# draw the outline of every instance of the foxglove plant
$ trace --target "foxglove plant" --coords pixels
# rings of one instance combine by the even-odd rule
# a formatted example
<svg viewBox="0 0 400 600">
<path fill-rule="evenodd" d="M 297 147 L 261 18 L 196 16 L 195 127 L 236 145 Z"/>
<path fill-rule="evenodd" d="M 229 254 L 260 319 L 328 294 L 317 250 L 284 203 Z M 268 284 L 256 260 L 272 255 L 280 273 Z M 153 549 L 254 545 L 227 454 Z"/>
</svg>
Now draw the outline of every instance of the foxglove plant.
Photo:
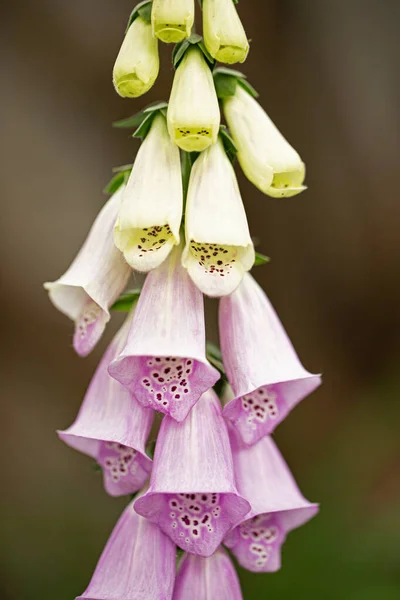
<svg viewBox="0 0 400 600">
<path fill-rule="evenodd" d="M 92 350 L 99 340 L 110 317 L 109 309 L 125 287 L 131 271 L 123 256 L 113 244 L 113 229 L 124 190 L 122 185 L 100 212 L 94 223 L 84 244 L 68 270 L 57 281 L 45 284 L 45 288 L 49 291 L 50 300 L 62 312 L 75 322 L 75 330 L 73 342 L 74 348 L 79 355 L 86 356 Z"/>
<path fill-rule="evenodd" d="M 231 451 L 226 423 L 223 418 L 220 403 L 215 393 L 211 390 L 202 396 L 183 423 L 177 423 L 168 416 L 163 420 L 158 437 L 149 487 L 145 494 L 136 501 L 134 506 L 136 511 L 158 525 L 177 545 L 187 552 L 205 557 L 211 556 L 219 546 L 228 531 L 244 519 L 250 509 L 249 503 L 238 493 L 235 484 Z"/>
<path fill-rule="evenodd" d="M 192 407 L 199 399 L 202 394 L 214 385 L 219 378 L 219 372 L 206 360 L 204 311 L 202 294 L 192 282 L 181 264 L 181 249 L 176 247 L 163 264 L 148 275 L 138 302 L 128 335 L 126 345 L 109 367 L 110 374 L 127 387 L 141 404 L 169 415 L 178 421 L 184 420 Z"/>
<path fill-rule="evenodd" d="M 130 494 L 139 490 L 147 479 L 151 469 L 151 460 L 146 456 L 145 447 L 153 420 L 154 411 L 142 407 L 133 397 L 128 390 L 109 375 L 107 369 L 111 361 L 119 354 L 125 343 L 132 316 L 129 316 L 121 329 L 117 334 L 104 355 L 91 382 L 76 420 L 67 430 L 59 432 L 60 438 L 71 447 L 88 455 L 95 459 L 103 470 L 105 490 L 111 495 L 116 496 Z"/>
<path fill-rule="evenodd" d="M 77 600 L 241 600 L 242 596 L 234 566 L 221 544 L 229 548 L 243 567 L 255 572 L 272 572 L 281 567 L 280 549 L 289 532 L 315 516 L 319 506 L 305 500 L 270 435 L 297 403 L 320 385 L 320 377 L 304 370 L 270 302 L 249 271 L 269 259 L 255 252 L 233 164 L 237 156 L 246 176 L 263 192 L 274 197 L 289 197 L 304 190 L 305 165 L 255 100 L 257 95 L 244 74 L 225 67 L 215 67 L 215 60 L 227 63 L 244 62 L 250 46 L 235 6 L 237 0 L 202 0 L 204 41 L 194 30 L 194 0 L 144 0 L 133 8 L 113 73 L 114 86 L 121 97 L 137 97 L 149 91 L 159 72 L 158 43 L 176 43 L 171 57 L 175 71 L 169 103 L 156 101 L 136 114 L 115 123 L 115 127 L 130 128 L 143 141 L 133 165 L 119 166 L 105 191 L 113 196 L 102 208 L 83 247 L 69 269 L 57 282 L 45 284 L 54 305 L 75 321 L 74 349 L 84 357 L 96 344 L 110 318 L 110 310 L 130 313 L 101 359 L 74 424 L 58 434 L 65 443 L 96 460 L 103 472 L 105 490 L 114 497 L 139 492 L 122 514 L 104 550 L 87 590 Z M 206 341 L 203 294 L 220 300 L 219 324 L 221 349 Z M 146 274 L 142 289 L 123 292 L 132 271 Z M 175 578 L 176 546 L 185 552 Z M 220 105 L 230 128 L 221 126 Z M 157 437 L 152 461 L 153 436 Z"/>
<path fill-rule="evenodd" d="M 220 547 L 213 555 L 208 558 L 202 558 L 198 556 L 189 554 L 185 555 L 180 563 L 174 588 L 173 600 L 217 600 L 242 600 L 242 596 L 239 581 L 234 566 L 227 553 Z"/>
<path fill-rule="evenodd" d="M 305 500 L 277 447 L 270 437 L 265 437 L 251 447 L 245 447 L 236 433 L 232 432 L 231 437 L 235 474 L 238 490 L 250 502 L 251 510 L 243 522 L 229 532 L 224 541 L 225 545 L 230 548 L 241 565 L 246 569 L 257 572 L 272 572 L 281 568 L 281 547 L 290 531 L 304 524 L 318 512 L 318 505 Z"/>
</svg>

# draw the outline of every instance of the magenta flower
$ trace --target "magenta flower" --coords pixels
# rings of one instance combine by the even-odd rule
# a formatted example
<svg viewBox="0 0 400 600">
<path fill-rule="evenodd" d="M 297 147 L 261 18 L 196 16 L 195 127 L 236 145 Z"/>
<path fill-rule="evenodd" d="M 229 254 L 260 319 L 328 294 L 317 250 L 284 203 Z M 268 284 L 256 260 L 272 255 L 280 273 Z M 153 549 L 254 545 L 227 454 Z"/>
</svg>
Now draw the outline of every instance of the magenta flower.
<svg viewBox="0 0 400 600">
<path fill-rule="evenodd" d="M 242 600 L 242 595 L 238 578 L 233 564 L 225 550 L 219 548 L 213 555 L 208 558 L 204 558 L 193 555 L 185 555 L 180 564 L 176 579 L 173 596 L 173 600 Z"/>
<path fill-rule="evenodd" d="M 241 565 L 248 570 L 258 572 L 276 572 L 281 566 L 281 547 L 286 538 L 287 533 L 310 520 L 318 511 L 318 505 L 308 502 L 302 495 L 287 465 L 271 437 L 265 437 L 250 447 L 246 447 L 233 431 L 231 439 L 236 480 L 239 492 L 251 503 L 251 511 L 243 522 L 227 534 L 224 542 L 232 551 Z"/>
<path fill-rule="evenodd" d="M 74 350 L 83 357 L 90 353 L 99 340 L 110 317 L 109 308 L 124 289 L 131 272 L 130 268 L 119 251 L 114 245 L 113 231 L 118 212 L 120 200 L 125 186 L 121 187 L 104 206 L 97 217 L 83 246 L 67 271 L 57 281 L 45 284 L 45 288 L 49 291 L 49 298 L 55 306 L 75 322 L 75 332 L 73 340 Z"/>
<path fill-rule="evenodd" d="M 131 319 L 129 316 L 124 325 L 115 337 L 103 357 L 91 382 L 76 420 L 67 430 L 59 432 L 60 438 L 70 446 L 96 459 L 103 470 L 105 490 L 113 497 L 137 492 L 143 485 L 150 473 L 152 461 L 145 455 L 145 445 L 152 424 L 154 412 L 139 405 L 126 388 L 109 376 L 107 369 L 109 364 L 119 353 L 125 342 Z"/>
<path fill-rule="evenodd" d="M 135 510 L 155 523 L 178 545 L 187 552 L 207 557 L 215 551 L 230 528 L 243 520 L 250 508 L 249 504 L 237 491 L 234 480 L 232 457 L 226 425 L 223 418 L 220 403 L 215 393 L 211 390 L 204 394 L 183 423 L 178 423 L 166 416 L 162 423 L 157 442 L 149 490 L 135 502 Z"/>
<path fill-rule="evenodd" d="M 180 263 L 180 250 L 175 247 L 165 262 L 148 275 L 139 299 L 125 348 L 115 361 L 110 364 L 109 373 L 129 389 L 141 404 L 169 415 L 178 421 L 182 421 L 203 393 L 215 384 L 219 377 L 218 371 L 207 361 L 205 353 L 205 331 L 203 297 Z"/>
<path fill-rule="evenodd" d="M 220 302 L 219 323 L 221 347 L 225 369 L 235 397 L 224 407 L 224 416 L 232 422 L 246 444 L 253 444 L 266 435 L 270 434 L 298 402 L 320 385 L 321 379 L 319 375 L 312 375 L 302 366 L 284 329 L 266 295 L 251 275 L 245 274 L 243 281 L 231 296 L 222 298 Z"/>
<path fill-rule="evenodd" d="M 131 502 L 121 516 L 100 558 L 88 588 L 77 600 L 171 600 L 172 596 L 175 576 L 176 550 L 172 542 L 153 524 L 137 515 Z"/>
</svg>

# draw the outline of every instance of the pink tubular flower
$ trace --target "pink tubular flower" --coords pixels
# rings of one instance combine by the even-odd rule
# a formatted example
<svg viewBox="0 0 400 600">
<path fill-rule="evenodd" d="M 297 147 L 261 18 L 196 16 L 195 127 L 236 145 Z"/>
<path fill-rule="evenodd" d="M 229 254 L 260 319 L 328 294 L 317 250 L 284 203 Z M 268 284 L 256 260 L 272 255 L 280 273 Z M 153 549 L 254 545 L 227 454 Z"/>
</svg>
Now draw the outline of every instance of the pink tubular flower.
<svg viewBox="0 0 400 600">
<path fill-rule="evenodd" d="M 227 553 L 220 547 L 210 558 L 203 558 L 193 555 L 185 555 L 181 562 L 178 571 L 174 589 L 173 600 L 242 600 L 242 595 L 238 578 L 234 566 Z"/>
<path fill-rule="evenodd" d="M 320 385 L 321 379 L 319 375 L 312 375 L 302 366 L 284 329 L 266 295 L 250 274 L 245 274 L 242 283 L 232 295 L 221 299 L 219 317 L 220 337 L 224 366 L 235 397 L 224 407 L 224 416 L 232 422 L 246 444 L 253 444 L 266 435 L 270 434 L 298 402 Z"/>
<path fill-rule="evenodd" d="M 75 321 L 75 332 L 73 342 L 74 348 L 79 355 L 84 356 L 88 355 L 99 340 L 105 328 L 106 323 L 110 320 L 109 308 L 124 289 L 130 274 L 131 270 L 118 249 L 114 246 L 113 229 L 117 217 L 120 200 L 125 186 L 121 186 L 101 210 L 94 223 L 84 244 L 68 270 L 57 281 L 45 284 L 52 302 L 59 310 Z"/>
<path fill-rule="evenodd" d="M 285 540 L 287 533 L 310 520 L 318 511 L 318 505 L 308 502 L 302 495 L 288 467 L 271 437 L 265 437 L 250 447 L 244 446 L 234 431 L 231 436 L 235 475 L 239 492 L 251 503 L 251 511 L 242 523 L 229 532 L 224 542 L 232 551 L 241 565 L 248 570 L 256 572 L 275 572 L 281 567 L 281 547 Z"/>
<path fill-rule="evenodd" d="M 169 538 L 162 533 L 159 528 L 136 514 L 131 502 L 121 516 L 100 558 L 88 588 L 77 600 L 171 600 L 172 596 L 175 576 L 176 550 Z"/>
<path fill-rule="evenodd" d="M 169 415 L 178 421 L 182 421 L 203 393 L 215 384 L 219 377 L 218 371 L 207 362 L 205 351 L 205 334 L 204 311 L 202 294 L 196 287 L 180 263 L 180 250 L 175 247 L 166 261 L 148 275 L 139 299 L 125 348 L 115 361 L 110 364 L 109 373 L 129 389 L 143 406 L 150 407 Z"/>
<path fill-rule="evenodd" d="M 152 462 L 145 454 L 145 445 L 152 424 L 154 412 L 139 405 L 126 388 L 109 376 L 107 368 L 111 360 L 117 356 L 124 344 L 131 319 L 129 316 L 124 325 L 115 337 L 103 357 L 91 382 L 76 420 L 71 427 L 59 433 L 60 438 L 71 447 L 96 459 L 103 469 L 105 490 L 112 496 L 126 495 L 137 491 L 141 488 L 148 477 Z"/>
<path fill-rule="evenodd" d="M 164 418 L 160 430 L 156 448 L 150 486 L 146 493 L 135 502 L 135 510 L 143 516 L 158 524 L 165 533 L 169 535 L 174 542 L 187 552 L 208 558 L 215 551 L 230 528 L 243 520 L 250 508 L 249 503 L 238 494 L 234 481 L 232 458 L 227 429 L 216 393 L 211 390 L 204 394 L 183 423 L 177 423 L 169 417 Z"/>
</svg>

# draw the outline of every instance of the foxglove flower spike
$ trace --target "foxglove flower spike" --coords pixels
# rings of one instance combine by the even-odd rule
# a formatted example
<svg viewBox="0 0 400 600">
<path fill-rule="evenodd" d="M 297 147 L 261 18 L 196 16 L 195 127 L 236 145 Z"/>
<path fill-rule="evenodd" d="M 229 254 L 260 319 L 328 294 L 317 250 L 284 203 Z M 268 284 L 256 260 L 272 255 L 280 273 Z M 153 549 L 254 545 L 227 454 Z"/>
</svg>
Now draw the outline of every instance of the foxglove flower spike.
<svg viewBox="0 0 400 600">
<path fill-rule="evenodd" d="M 243 522 L 228 534 L 224 542 L 232 551 L 241 565 L 248 570 L 258 572 L 276 572 L 281 566 L 281 547 L 290 531 L 304 524 L 318 512 L 318 505 L 309 502 L 304 498 L 277 447 L 270 437 L 265 437 L 251 447 L 245 447 L 234 432 L 231 439 L 236 479 L 239 491 L 251 503 L 251 511 Z"/>
<path fill-rule="evenodd" d="M 250 508 L 249 503 L 238 494 L 235 486 L 231 452 L 226 425 L 223 418 L 219 401 L 215 393 L 211 390 L 202 396 L 183 423 L 177 423 L 167 416 L 162 422 L 156 446 L 153 469 L 149 488 L 145 494 L 135 502 L 135 510 L 155 523 L 178 545 L 187 552 L 205 557 L 211 556 L 215 551 L 230 528 L 243 521 Z"/>
<path fill-rule="evenodd" d="M 246 274 L 240 286 L 232 295 L 221 299 L 219 313 L 220 340 L 224 366 L 235 396 L 224 408 L 224 416 L 232 422 L 246 444 L 253 444 L 262 437 L 271 433 L 279 423 L 283 420 L 296 404 L 320 385 L 321 379 L 319 375 L 312 375 L 302 366 L 284 329 L 266 295 L 250 274 Z"/>
<path fill-rule="evenodd" d="M 101 361 L 91 382 L 76 420 L 67 430 L 59 432 L 60 438 L 71 447 L 94 458 L 103 469 L 105 489 L 112 497 L 134 493 L 142 487 L 149 475 L 152 461 L 146 456 L 145 446 L 153 420 L 153 411 L 138 404 L 127 389 L 109 375 L 107 369 L 110 362 L 119 354 L 125 343 L 131 319 L 130 315 L 109 346 Z"/>
<path fill-rule="evenodd" d="M 164 116 L 159 113 L 154 117 L 150 130 L 138 151 L 132 171 L 126 187 L 114 232 L 115 244 L 124 254 L 127 261 L 135 270 L 146 272 L 159 266 L 166 258 L 174 245 L 179 243 L 179 230 L 182 216 L 183 198 L 180 157 L 179 150 L 170 140 Z"/>
<path fill-rule="evenodd" d="M 113 304 L 125 287 L 131 272 L 130 268 L 119 251 L 114 245 L 113 236 L 113 229 L 118 212 L 120 202 L 125 186 L 121 186 L 101 210 L 94 223 L 84 244 L 68 270 L 61 278 L 54 282 L 43 284 L 49 292 L 50 301 L 62 312 L 75 321 L 75 331 L 73 343 L 76 352 L 82 356 L 89 354 L 100 338 L 104 330 L 106 324 L 110 319 L 109 307 Z"/>
<path fill-rule="evenodd" d="M 174 589 L 173 600 L 242 600 L 242 595 L 238 578 L 233 564 L 227 553 L 220 547 L 213 555 L 208 558 L 203 558 L 193 555 L 185 555 L 180 563 L 175 585 Z"/>
<path fill-rule="evenodd" d="M 181 249 L 176 247 L 165 262 L 147 276 L 137 305 L 125 348 L 109 367 L 109 373 L 129 389 L 141 404 L 169 415 L 178 421 L 182 421 L 203 393 L 215 384 L 219 377 L 218 371 L 207 361 L 205 351 L 205 332 L 203 296 L 192 282 L 180 263 Z"/>
<path fill-rule="evenodd" d="M 217 143 L 201 154 L 192 167 L 188 190 L 185 225 L 186 245 L 182 258 L 183 265 L 187 268 L 190 276 L 201 291 L 210 296 L 221 296 L 231 294 L 240 283 L 245 272 L 253 266 L 255 258 L 254 248 L 249 231 L 245 212 L 234 170 L 226 154 L 221 139 Z"/>
<path fill-rule="evenodd" d="M 274 197 L 291 197 L 307 189 L 303 184 L 305 176 L 305 166 L 299 155 L 290 145 L 282 135 L 257 101 L 238 82 L 235 94 L 225 99 L 223 103 L 224 112 L 233 140 L 238 151 L 237 156 L 244 173 L 250 181 L 264 193 Z"/>
<path fill-rule="evenodd" d="M 121 516 L 100 558 L 88 588 L 77 600 L 172 600 L 175 575 L 176 553 L 175 547 L 168 537 L 163 534 L 158 527 L 136 514 L 131 502 Z"/>
</svg>

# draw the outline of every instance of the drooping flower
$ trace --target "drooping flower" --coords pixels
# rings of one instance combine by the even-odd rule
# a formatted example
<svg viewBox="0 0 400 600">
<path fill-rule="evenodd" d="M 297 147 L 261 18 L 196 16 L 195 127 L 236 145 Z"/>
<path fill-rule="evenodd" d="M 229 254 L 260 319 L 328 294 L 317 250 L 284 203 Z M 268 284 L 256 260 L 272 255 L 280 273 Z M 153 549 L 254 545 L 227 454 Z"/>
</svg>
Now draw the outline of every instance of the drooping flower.
<svg viewBox="0 0 400 600">
<path fill-rule="evenodd" d="M 210 296 L 221 296 L 229 294 L 239 285 L 245 272 L 253 266 L 255 257 L 253 244 L 250 235 L 245 212 L 234 170 L 220 139 L 217 143 L 201 154 L 194 163 L 191 173 L 187 198 L 185 224 L 186 246 L 182 256 L 183 263 L 198 288 L 204 293 Z"/>
<path fill-rule="evenodd" d="M 176 558 L 176 548 L 168 537 L 163 534 L 159 528 L 137 514 L 130 503 L 123 513 L 114 529 L 100 558 L 88 588 L 77 600 L 171 600 L 174 586 Z"/>
<path fill-rule="evenodd" d="M 159 266 L 166 258 L 174 245 L 179 243 L 179 230 L 182 216 L 183 198 L 180 157 L 179 150 L 170 140 L 164 116 L 159 113 L 154 117 L 150 130 L 140 148 L 124 193 L 114 233 L 115 244 L 123 253 L 128 263 L 138 271 L 146 272 Z"/>
<path fill-rule="evenodd" d="M 159 68 L 158 41 L 153 37 L 151 24 L 140 16 L 137 16 L 127 31 L 113 69 L 113 81 L 115 89 L 120 96 L 131 98 L 140 96 L 148 92 L 155 82 L 158 76 Z"/>
<path fill-rule="evenodd" d="M 104 206 L 97 217 L 82 248 L 65 274 L 55 282 L 45 283 L 44 287 L 48 290 L 50 299 L 57 308 L 75 322 L 74 347 L 78 354 L 85 356 L 91 351 L 100 338 L 110 317 L 109 308 L 124 289 L 131 272 L 129 265 L 125 262 L 124 257 L 114 245 L 113 236 L 113 230 L 124 186 L 121 187 Z"/>
<path fill-rule="evenodd" d="M 152 461 L 146 456 L 145 446 L 152 424 L 154 412 L 150 409 L 144 408 L 135 400 L 127 389 L 109 375 L 107 369 L 109 364 L 121 351 L 125 343 L 131 320 L 131 315 L 117 334 L 104 355 L 93 377 L 76 420 L 67 430 L 59 432 L 60 438 L 70 446 L 94 458 L 103 469 L 105 489 L 112 497 L 134 493 L 142 487 L 149 475 Z"/>
<path fill-rule="evenodd" d="M 220 303 L 219 320 L 220 337 L 224 366 L 235 396 L 224 408 L 224 416 L 232 422 L 246 444 L 253 444 L 262 437 L 271 433 L 298 402 L 320 385 L 321 379 L 319 375 L 312 375 L 302 366 L 288 337 L 272 306 L 262 289 L 250 274 L 246 274 L 241 284 L 231 296 L 223 298 Z"/>
<path fill-rule="evenodd" d="M 223 418 L 220 404 L 215 392 L 208 390 L 181 424 L 166 416 L 163 420 L 157 441 L 150 485 L 146 493 L 135 502 L 135 510 L 155 523 L 179 546 L 187 552 L 207 557 L 213 554 L 230 528 L 242 521 L 249 510 L 249 503 L 238 494 L 235 486 L 231 452 L 226 424 Z"/>
<path fill-rule="evenodd" d="M 249 49 L 249 45 L 245 31 L 232 0 L 202 0 L 204 41 L 208 51 L 219 62 L 231 64 L 239 62 L 243 63 L 247 56 Z"/>
<path fill-rule="evenodd" d="M 225 99 L 223 103 L 224 112 L 233 140 L 238 151 L 237 156 L 243 170 L 248 179 L 264 193 L 274 197 L 291 197 L 307 189 L 303 184 L 305 176 L 305 166 L 298 154 L 282 135 L 260 105 L 238 82 L 235 94 Z"/>
<path fill-rule="evenodd" d="M 217 140 L 220 123 L 220 112 L 211 71 L 201 50 L 193 44 L 186 52 L 176 71 L 169 102 L 167 115 L 168 129 L 172 140 L 182 149 L 189 152 L 195 151 L 199 152 L 207 148 Z"/>
<path fill-rule="evenodd" d="M 165 262 L 147 276 L 135 313 L 129 333 L 126 345 L 121 353 L 110 365 L 109 373 L 129 389 L 141 404 L 169 415 L 178 421 L 183 420 L 202 393 L 212 387 L 219 378 L 219 372 L 206 360 L 205 349 L 205 329 L 203 299 L 201 293 L 194 285 L 180 263 L 181 253 L 180 248 L 176 247 Z"/>
<path fill-rule="evenodd" d="M 236 433 L 232 433 L 231 440 L 236 480 L 239 492 L 251 503 L 251 512 L 247 515 L 245 520 L 228 534 L 224 542 L 232 551 L 241 565 L 248 570 L 258 572 L 276 572 L 281 566 L 281 547 L 290 531 L 309 521 L 318 511 L 318 505 L 307 501 L 302 495 L 287 465 L 271 437 L 265 437 L 252 446 L 247 447 L 242 444 Z"/>
<path fill-rule="evenodd" d="M 153 34 L 165 43 L 177 43 L 190 36 L 192 27 L 194 22 L 195 11 L 194 0 L 153 0 L 152 7 L 152 14 L 151 18 L 152 22 Z"/>
<path fill-rule="evenodd" d="M 221 546 L 213 555 L 208 558 L 204 558 L 194 555 L 185 555 L 180 563 L 177 575 L 174 589 L 173 600 L 242 600 L 242 595 L 238 578 L 233 563 L 224 549 Z"/>
</svg>

